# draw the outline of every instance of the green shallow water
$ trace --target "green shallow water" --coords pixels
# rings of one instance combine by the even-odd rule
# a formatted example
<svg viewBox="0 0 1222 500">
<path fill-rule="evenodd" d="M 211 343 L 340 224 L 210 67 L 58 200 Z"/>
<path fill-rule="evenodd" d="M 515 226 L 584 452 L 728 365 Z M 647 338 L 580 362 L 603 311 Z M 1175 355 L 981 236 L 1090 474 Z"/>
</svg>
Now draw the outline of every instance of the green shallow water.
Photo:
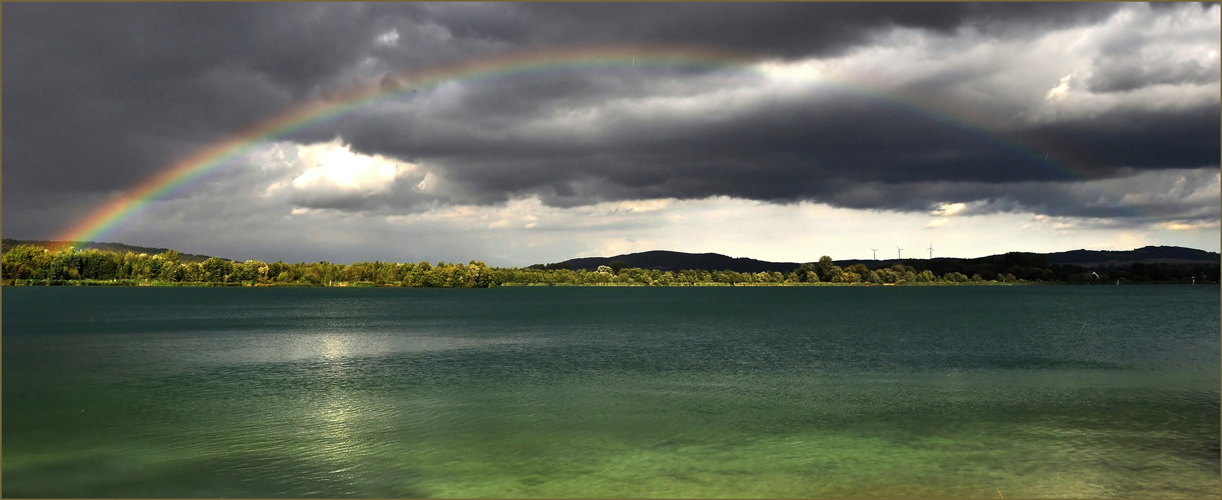
<svg viewBox="0 0 1222 500">
<path fill-rule="evenodd" d="M 3 496 L 8 497 L 991 497 L 1219 497 L 1219 291 L 1218 287 L 1042 287 L 700 288 L 505 288 L 492 290 L 115 288 L 5 288 L 3 292 Z"/>
</svg>

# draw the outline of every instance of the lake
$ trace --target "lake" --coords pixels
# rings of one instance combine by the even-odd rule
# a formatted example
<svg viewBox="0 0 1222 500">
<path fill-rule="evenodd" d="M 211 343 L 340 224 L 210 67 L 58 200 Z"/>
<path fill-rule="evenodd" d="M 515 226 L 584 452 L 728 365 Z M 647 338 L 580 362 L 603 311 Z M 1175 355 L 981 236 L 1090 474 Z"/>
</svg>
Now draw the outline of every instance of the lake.
<svg viewBox="0 0 1222 500">
<path fill-rule="evenodd" d="M 929 287 L 505 288 L 490 289 L 172 288 L 6 287 L 3 291 L 3 497 L 783 497 L 1220 497 L 1220 295 L 1218 286 L 933 286 Z"/>
</svg>

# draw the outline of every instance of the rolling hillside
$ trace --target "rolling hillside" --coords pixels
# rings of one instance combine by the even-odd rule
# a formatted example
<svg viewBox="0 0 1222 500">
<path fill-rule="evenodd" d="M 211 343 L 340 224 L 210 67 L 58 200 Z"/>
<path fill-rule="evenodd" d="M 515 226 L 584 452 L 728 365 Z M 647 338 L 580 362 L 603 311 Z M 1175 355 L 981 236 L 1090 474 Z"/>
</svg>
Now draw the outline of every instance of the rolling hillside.
<svg viewBox="0 0 1222 500">
<path fill-rule="evenodd" d="M 93 249 L 123 253 L 129 252 L 137 254 L 142 253 L 152 255 L 163 253 L 169 249 L 163 248 L 134 246 L 120 243 L 98 242 L 77 242 L 75 247 L 79 249 Z M 57 247 L 62 246 L 64 242 L 36 240 L 19 240 L 4 238 L 1 244 L 4 252 L 17 245 L 26 245 L 44 247 Z M 180 262 L 185 263 L 203 262 L 211 257 L 206 255 L 180 253 Z"/>
<path fill-rule="evenodd" d="M 901 264 L 922 268 L 939 268 L 964 264 L 987 264 L 1002 260 L 1023 260 L 1038 268 L 1053 265 L 1070 265 L 1088 268 L 1127 267 L 1135 263 L 1152 264 L 1219 264 L 1222 254 L 1189 248 L 1169 246 L 1148 246 L 1127 251 L 1076 250 L 1043 254 L 1037 253 L 1009 253 L 969 259 L 938 257 L 934 259 L 896 259 L 862 260 L 854 259 L 836 260 L 835 264 L 842 267 L 860 263 L 872 268 Z M 736 258 L 714 253 L 699 254 L 658 250 L 607 257 L 592 257 L 572 259 L 543 266 L 551 268 L 564 267 L 589 270 L 618 261 L 626 261 L 629 267 L 675 271 L 687 269 L 709 270 L 729 270 L 739 272 L 777 271 L 787 273 L 797 268 L 801 263 L 787 262 L 772 262 L 746 258 Z M 818 261 L 816 255 L 810 261 Z"/>
</svg>

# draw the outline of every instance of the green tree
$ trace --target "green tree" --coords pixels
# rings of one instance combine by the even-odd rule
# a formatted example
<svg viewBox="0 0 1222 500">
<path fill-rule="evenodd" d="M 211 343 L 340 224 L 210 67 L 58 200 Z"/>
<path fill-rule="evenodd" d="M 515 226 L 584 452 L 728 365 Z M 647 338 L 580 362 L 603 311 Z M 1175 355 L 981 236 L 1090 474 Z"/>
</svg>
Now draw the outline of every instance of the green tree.
<svg viewBox="0 0 1222 500">
<path fill-rule="evenodd" d="M 806 273 L 811 272 L 818 273 L 820 266 L 815 263 L 803 263 L 794 271 L 798 276 L 802 277 L 806 276 Z"/>
<path fill-rule="evenodd" d="M 190 282 L 201 282 L 205 281 L 205 274 L 202 263 L 196 263 L 186 264 L 182 266 L 183 274 L 183 281 Z"/>
<path fill-rule="evenodd" d="M 176 250 L 170 249 L 156 256 L 166 261 L 172 262 L 175 264 L 180 264 L 180 253 Z"/>
<path fill-rule="evenodd" d="M 829 256 L 821 256 L 818 262 L 819 270 L 819 276 L 822 281 L 832 281 L 833 273 L 833 268 L 836 268 L 833 259 Z"/>
<path fill-rule="evenodd" d="M 211 257 L 203 262 L 203 281 L 214 283 L 224 283 L 232 272 L 233 266 L 231 261 L 216 257 Z"/>
<path fill-rule="evenodd" d="M 183 274 L 181 266 L 177 261 L 173 261 L 166 259 L 162 259 L 161 269 L 159 271 L 156 277 L 157 281 L 168 282 L 178 282 L 182 280 Z"/>
<path fill-rule="evenodd" d="M 317 269 L 313 268 L 307 268 L 303 274 L 301 279 L 305 282 L 312 285 L 317 285 L 321 284 L 322 280 L 322 276 Z"/>
</svg>

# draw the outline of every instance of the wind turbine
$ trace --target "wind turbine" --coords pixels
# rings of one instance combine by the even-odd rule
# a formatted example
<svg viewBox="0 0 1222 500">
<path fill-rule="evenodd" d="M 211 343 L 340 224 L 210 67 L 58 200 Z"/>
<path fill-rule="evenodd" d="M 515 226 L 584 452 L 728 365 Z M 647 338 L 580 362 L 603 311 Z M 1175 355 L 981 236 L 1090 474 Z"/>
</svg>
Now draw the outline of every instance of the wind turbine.
<svg viewBox="0 0 1222 500">
<path fill-rule="evenodd" d="M 874 255 L 874 260 L 878 261 L 877 256 L 877 250 L 879 249 L 875 249 L 871 248 L 872 251 Z"/>
<path fill-rule="evenodd" d="M 903 249 L 897 246 L 897 258 L 900 260 L 902 260 L 902 251 Z"/>
<path fill-rule="evenodd" d="M 931 243 L 930 248 L 928 248 L 930 256 L 931 261 L 932 259 L 932 251 L 934 250 Z"/>
</svg>

